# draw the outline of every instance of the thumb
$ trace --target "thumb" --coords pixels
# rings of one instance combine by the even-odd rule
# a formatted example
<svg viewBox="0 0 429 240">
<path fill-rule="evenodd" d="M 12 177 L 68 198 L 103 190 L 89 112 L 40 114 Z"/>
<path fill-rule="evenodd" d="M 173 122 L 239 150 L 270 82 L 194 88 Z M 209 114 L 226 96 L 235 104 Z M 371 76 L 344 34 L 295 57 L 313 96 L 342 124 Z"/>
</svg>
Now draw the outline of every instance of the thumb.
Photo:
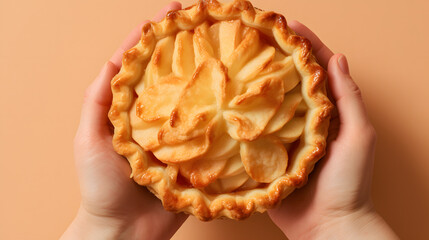
<svg viewBox="0 0 429 240">
<path fill-rule="evenodd" d="M 353 128 L 366 126 L 369 121 L 362 98 L 361 91 L 350 75 L 347 59 L 343 54 L 336 54 L 330 58 L 328 65 L 328 72 L 330 89 L 334 98 L 339 114 L 341 125 L 347 128 Z"/>
</svg>

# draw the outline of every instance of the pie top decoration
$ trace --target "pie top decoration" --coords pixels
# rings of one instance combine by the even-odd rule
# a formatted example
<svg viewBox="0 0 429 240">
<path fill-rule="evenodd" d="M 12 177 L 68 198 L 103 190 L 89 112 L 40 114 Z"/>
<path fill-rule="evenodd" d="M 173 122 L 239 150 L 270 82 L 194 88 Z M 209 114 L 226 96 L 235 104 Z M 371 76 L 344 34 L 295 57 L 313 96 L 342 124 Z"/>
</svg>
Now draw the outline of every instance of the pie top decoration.
<svg viewBox="0 0 429 240">
<path fill-rule="evenodd" d="M 159 198 L 167 210 L 191 213 L 203 221 L 221 217 L 240 219 L 246 218 L 256 211 L 262 212 L 278 203 L 296 188 L 304 185 L 314 165 L 325 153 L 326 139 L 332 105 L 325 94 L 326 73 L 316 62 L 311 52 L 311 44 L 307 39 L 296 35 L 287 26 L 285 18 L 277 13 L 263 11 L 253 7 L 249 1 L 237 0 L 226 5 L 212 0 L 200 2 L 186 9 L 169 12 L 163 21 L 144 25 L 140 42 L 124 54 L 121 71 L 111 81 L 113 100 L 109 117 L 115 129 L 113 143 L 115 150 L 128 159 L 132 169 L 132 178 L 139 184 L 145 186 Z"/>
</svg>

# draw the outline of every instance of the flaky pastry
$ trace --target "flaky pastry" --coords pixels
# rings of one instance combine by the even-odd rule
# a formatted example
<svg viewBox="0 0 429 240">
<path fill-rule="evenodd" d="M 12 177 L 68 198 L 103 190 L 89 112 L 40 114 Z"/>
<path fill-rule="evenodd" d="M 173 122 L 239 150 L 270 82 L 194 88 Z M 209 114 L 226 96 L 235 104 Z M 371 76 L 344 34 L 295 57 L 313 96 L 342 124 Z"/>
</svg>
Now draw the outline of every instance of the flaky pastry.
<svg viewBox="0 0 429 240">
<path fill-rule="evenodd" d="M 115 128 L 113 142 L 115 150 L 128 159 L 132 170 L 131 177 L 139 184 L 145 186 L 160 199 L 167 210 L 192 214 L 204 221 L 222 217 L 244 219 L 256 211 L 261 212 L 276 205 L 296 188 L 303 186 L 315 164 L 325 153 L 327 131 L 332 105 L 326 95 L 325 83 L 327 74 L 317 63 L 311 52 L 311 45 L 308 40 L 295 34 L 288 28 L 285 18 L 279 14 L 254 8 L 249 1 L 239 0 L 226 4 L 211 0 L 203 0 L 188 8 L 169 12 L 160 23 L 150 22 L 143 26 L 141 39 L 137 45 L 124 53 L 121 70 L 111 81 L 113 100 L 109 117 Z"/>
</svg>

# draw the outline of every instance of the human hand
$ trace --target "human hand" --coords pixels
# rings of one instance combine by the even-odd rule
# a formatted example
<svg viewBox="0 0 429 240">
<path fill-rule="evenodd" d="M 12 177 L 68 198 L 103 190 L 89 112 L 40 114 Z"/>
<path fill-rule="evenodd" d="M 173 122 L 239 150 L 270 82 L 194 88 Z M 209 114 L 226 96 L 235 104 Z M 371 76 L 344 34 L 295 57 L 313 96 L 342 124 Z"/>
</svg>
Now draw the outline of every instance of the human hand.
<svg viewBox="0 0 429 240">
<path fill-rule="evenodd" d="M 75 139 L 74 149 L 75 159 L 82 199 L 81 206 L 75 219 L 63 235 L 61 239 L 169 239 L 177 230 L 185 220 L 187 215 L 183 214 L 175 214 L 164 210 L 160 201 L 144 187 L 137 185 L 130 177 L 131 170 L 128 161 L 115 152 L 112 145 L 112 132 L 108 118 L 108 113 L 112 99 L 112 94 L 110 88 L 110 81 L 119 70 L 121 66 L 121 61 L 123 52 L 135 45 L 140 38 L 142 26 L 149 21 L 145 21 L 133 30 L 121 46 L 104 66 L 99 75 L 87 90 L 85 96 L 80 124 Z M 162 19 L 168 11 L 180 9 L 182 4 L 176 2 L 172 2 L 162 9 L 153 20 L 158 21 Z"/>
<path fill-rule="evenodd" d="M 269 215 L 290 239 L 348 239 L 352 238 L 365 239 L 396 239 L 395 234 L 373 208 L 370 195 L 376 137 L 375 131 L 368 118 L 359 88 L 351 78 L 347 61 L 344 55 L 333 53 L 314 33 L 302 24 L 296 21 L 292 21 L 288 24 L 294 31 L 310 40 L 313 46 L 313 52 L 323 67 L 327 69 L 329 80 L 328 85 L 338 112 L 332 116 L 329 130 L 327 154 L 317 165 L 306 186 L 296 191 L 284 200 L 279 208 L 268 211 Z"/>
</svg>

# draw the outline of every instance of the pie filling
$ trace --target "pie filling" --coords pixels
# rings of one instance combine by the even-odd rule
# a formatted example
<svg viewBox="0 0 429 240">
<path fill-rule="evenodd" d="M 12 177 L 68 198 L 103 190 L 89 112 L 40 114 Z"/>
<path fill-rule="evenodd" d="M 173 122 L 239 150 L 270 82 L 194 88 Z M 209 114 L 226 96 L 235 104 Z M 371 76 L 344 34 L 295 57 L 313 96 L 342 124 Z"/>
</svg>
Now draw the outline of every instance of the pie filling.
<svg viewBox="0 0 429 240">
<path fill-rule="evenodd" d="M 181 187 L 200 189 L 208 194 L 227 193 L 264 187 L 279 177 L 287 174 L 288 162 L 293 158 L 303 132 L 308 108 L 301 94 L 301 76 L 296 69 L 292 56 L 285 53 L 273 43 L 273 37 L 266 35 L 254 28 L 245 25 L 239 20 L 212 22 L 207 21 L 202 23 L 192 31 L 181 31 L 161 39 L 157 43 L 140 82 L 135 87 L 134 104 L 129 113 L 129 117 L 133 140 L 145 151 L 150 153 L 153 164 L 176 169 L 170 177 Z"/>
</svg>

